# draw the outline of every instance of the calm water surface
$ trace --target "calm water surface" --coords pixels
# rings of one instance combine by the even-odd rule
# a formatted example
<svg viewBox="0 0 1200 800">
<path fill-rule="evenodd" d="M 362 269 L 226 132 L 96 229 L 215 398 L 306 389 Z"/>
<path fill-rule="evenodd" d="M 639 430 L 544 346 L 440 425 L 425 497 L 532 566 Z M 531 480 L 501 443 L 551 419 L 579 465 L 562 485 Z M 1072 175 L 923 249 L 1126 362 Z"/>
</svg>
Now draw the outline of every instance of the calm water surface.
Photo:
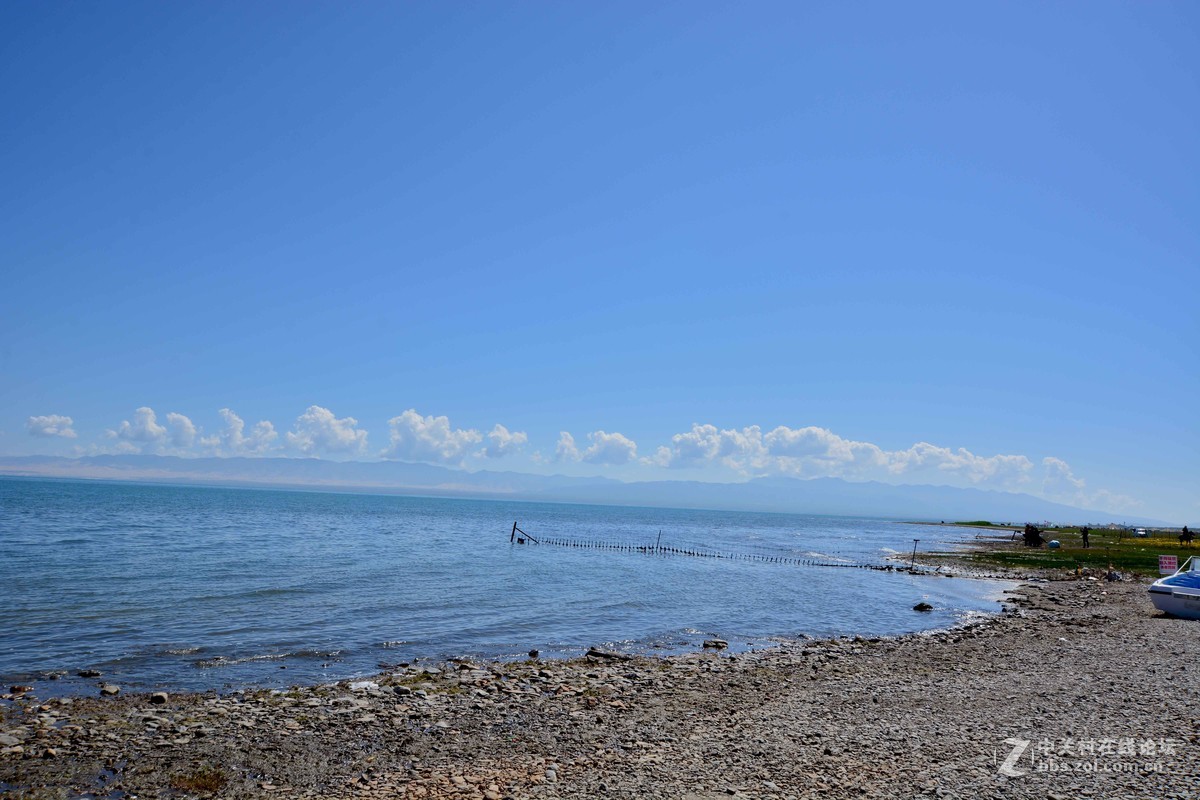
<svg viewBox="0 0 1200 800">
<path fill-rule="evenodd" d="M 592 644 L 634 651 L 675 652 L 717 635 L 740 648 L 769 645 L 769 637 L 895 634 L 955 624 L 974 614 L 997 611 L 1002 583 L 743 561 L 657 556 L 508 543 L 514 519 L 530 534 L 653 545 L 661 530 L 662 544 L 742 553 L 878 563 L 890 553 L 910 551 L 914 535 L 925 545 L 954 532 L 881 520 L 791 515 L 416 498 L 369 495 L 0 479 L 0 595 L 6 618 L 0 637 L 0 678 L 5 682 L 43 678 L 48 671 L 102 670 L 105 678 L 131 688 L 199 689 L 307 683 L 372 673 L 383 663 L 458 655 L 517 657 L 536 647 L 545 655 L 576 655 Z M 90 690 L 94 682 L 66 676 L 55 684 L 55 692 Z M 933 614 L 916 614 L 910 607 L 923 598 L 935 606 Z"/>
</svg>

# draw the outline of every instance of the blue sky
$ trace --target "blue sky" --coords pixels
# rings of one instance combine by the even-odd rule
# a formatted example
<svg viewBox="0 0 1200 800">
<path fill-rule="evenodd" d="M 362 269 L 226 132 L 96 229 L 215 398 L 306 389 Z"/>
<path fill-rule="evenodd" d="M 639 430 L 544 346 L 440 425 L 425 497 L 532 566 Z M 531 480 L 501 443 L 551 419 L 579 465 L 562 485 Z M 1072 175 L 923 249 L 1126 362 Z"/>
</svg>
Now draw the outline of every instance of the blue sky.
<svg viewBox="0 0 1200 800">
<path fill-rule="evenodd" d="M 609 3 L 96 4 L 11 2 L 0 8 L 0 101 L 0 454 L 121 452 L 419 459 L 458 467 L 728 481 L 771 473 L 984 486 L 1183 522 L 1200 518 L 1200 376 L 1200 7 L 1189 3 L 986 4 Z"/>
</svg>

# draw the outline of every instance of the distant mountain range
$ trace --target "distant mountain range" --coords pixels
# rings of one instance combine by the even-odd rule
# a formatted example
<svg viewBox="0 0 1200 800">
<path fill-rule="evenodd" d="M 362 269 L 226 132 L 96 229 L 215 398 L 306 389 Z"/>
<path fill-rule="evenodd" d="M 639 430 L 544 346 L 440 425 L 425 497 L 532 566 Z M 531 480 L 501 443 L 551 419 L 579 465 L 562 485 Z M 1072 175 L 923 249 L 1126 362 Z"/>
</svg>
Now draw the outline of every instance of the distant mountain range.
<svg viewBox="0 0 1200 800">
<path fill-rule="evenodd" d="M 318 459 L 272 458 L 187 458 L 151 455 L 109 455 L 68 458 L 48 456 L 0 457 L 0 475 L 117 480 L 180 484 L 318 489 L 328 491 L 361 491 L 410 495 L 466 497 L 591 504 L 737 510 L 878 517 L 927 521 L 942 520 L 1043 521 L 1166 525 L 1164 521 L 1077 508 L 1018 493 L 929 485 L 896 485 L 873 482 L 852 482 L 834 478 L 800 479 L 777 477 L 756 478 L 742 483 L 716 483 L 693 481 L 624 482 L 600 477 L 547 476 L 505 471 L 468 471 L 423 464 L 395 462 L 337 462 Z"/>
</svg>

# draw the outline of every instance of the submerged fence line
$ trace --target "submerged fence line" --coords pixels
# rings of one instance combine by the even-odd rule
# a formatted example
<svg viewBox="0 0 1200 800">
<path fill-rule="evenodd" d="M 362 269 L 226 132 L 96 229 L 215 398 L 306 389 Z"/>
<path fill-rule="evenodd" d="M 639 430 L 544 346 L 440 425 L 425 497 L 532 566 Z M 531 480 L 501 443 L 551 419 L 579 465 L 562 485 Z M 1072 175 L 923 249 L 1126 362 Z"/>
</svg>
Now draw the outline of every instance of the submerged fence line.
<svg viewBox="0 0 1200 800">
<path fill-rule="evenodd" d="M 530 543 L 550 546 L 647 555 L 690 557 L 787 565 L 862 569 L 919 574 L 934 574 L 930 571 L 910 566 L 891 564 L 876 564 L 848 561 L 839 561 L 760 553 L 750 553 L 690 547 L 675 547 L 661 544 L 661 532 L 658 541 L 653 546 L 600 540 L 586 540 L 549 536 L 533 537 L 521 530 L 514 521 L 509 543 L 521 544 Z"/>
</svg>

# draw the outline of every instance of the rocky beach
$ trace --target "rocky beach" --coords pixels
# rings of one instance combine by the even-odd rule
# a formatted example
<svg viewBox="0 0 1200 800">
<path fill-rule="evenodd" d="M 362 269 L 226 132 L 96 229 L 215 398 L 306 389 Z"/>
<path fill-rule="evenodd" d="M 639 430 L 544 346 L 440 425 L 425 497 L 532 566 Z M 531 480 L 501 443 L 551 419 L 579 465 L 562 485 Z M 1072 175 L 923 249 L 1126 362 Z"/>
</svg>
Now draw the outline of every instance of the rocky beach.
<svg viewBox="0 0 1200 800">
<path fill-rule="evenodd" d="M 1093 578 L 1026 582 L 1010 593 L 1002 613 L 966 627 L 894 638 L 805 640 L 732 656 L 715 649 L 669 658 L 632 658 L 601 652 L 574 661 L 456 662 L 397 664 L 372 679 L 293 689 L 181 695 L 112 693 L 75 699 L 45 697 L 46 684 L 5 696 L 0 734 L 0 798 L 292 797 L 369 798 L 737 797 L 1193 798 L 1200 775 L 1200 624 L 1159 616 L 1146 596 L 1144 582 L 1108 582 Z"/>
</svg>

